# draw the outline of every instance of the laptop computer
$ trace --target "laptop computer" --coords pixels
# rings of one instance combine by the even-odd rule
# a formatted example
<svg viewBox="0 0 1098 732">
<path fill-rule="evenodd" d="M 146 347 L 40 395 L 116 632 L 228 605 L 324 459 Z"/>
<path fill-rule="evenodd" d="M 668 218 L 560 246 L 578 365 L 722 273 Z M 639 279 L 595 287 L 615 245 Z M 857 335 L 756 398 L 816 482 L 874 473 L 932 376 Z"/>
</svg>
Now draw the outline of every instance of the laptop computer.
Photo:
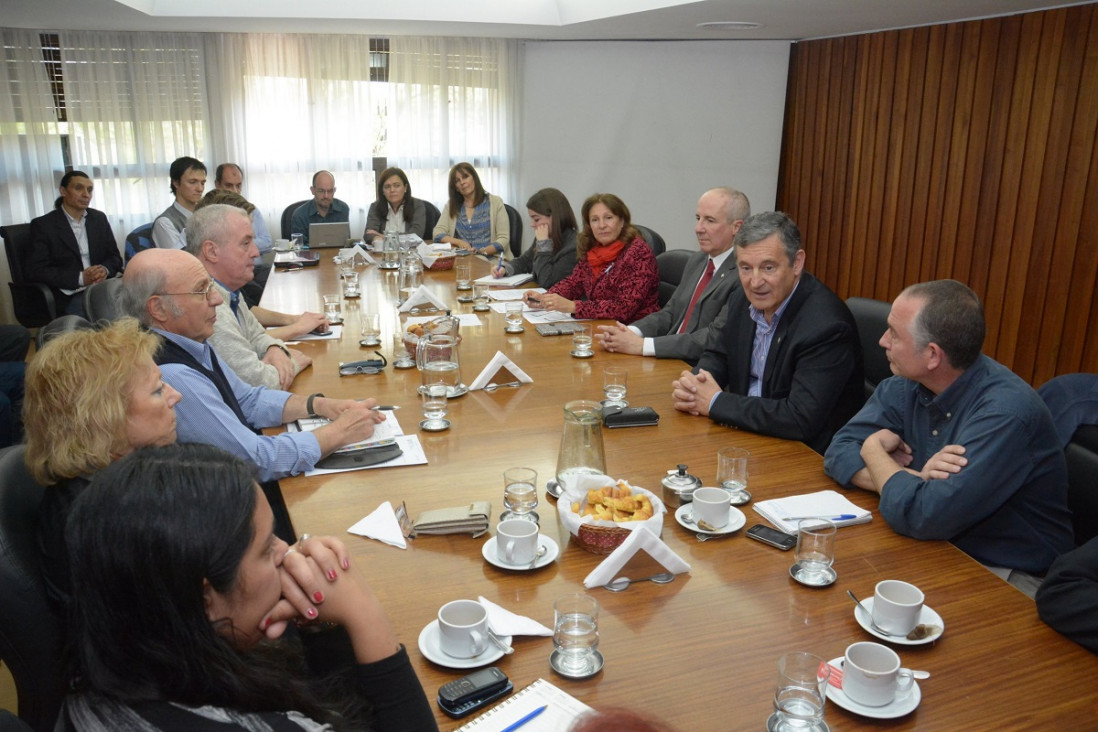
<svg viewBox="0 0 1098 732">
<path fill-rule="evenodd" d="M 349 222 L 338 222 L 336 223 L 311 223 L 309 229 L 309 240 L 308 244 L 310 248 L 345 248 L 350 237 Z"/>
</svg>

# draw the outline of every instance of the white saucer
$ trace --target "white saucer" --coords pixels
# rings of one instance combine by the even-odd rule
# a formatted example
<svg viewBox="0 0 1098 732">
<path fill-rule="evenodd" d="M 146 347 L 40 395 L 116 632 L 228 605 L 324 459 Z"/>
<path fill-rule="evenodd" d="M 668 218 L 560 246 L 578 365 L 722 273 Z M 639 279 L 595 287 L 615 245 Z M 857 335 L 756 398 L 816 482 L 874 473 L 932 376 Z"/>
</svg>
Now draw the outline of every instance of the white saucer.
<svg viewBox="0 0 1098 732">
<path fill-rule="evenodd" d="M 723 527 L 714 531 L 701 530 L 694 521 L 685 519 L 687 515 L 692 514 L 692 503 L 687 503 L 678 507 L 675 512 L 675 519 L 682 526 L 690 531 L 717 536 L 730 534 L 742 528 L 746 523 L 746 516 L 738 509 L 729 505 L 729 522 Z"/>
<path fill-rule="evenodd" d="M 889 719 L 896 718 L 909 714 L 917 708 L 921 700 L 921 691 L 917 682 L 912 680 L 912 687 L 907 693 L 894 699 L 891 703 L 881 706 L 867 706 L 850 699 L 841 688 L 836 687 L 829 682 L 826 689 L 827 697 L 834 703 L 848 711 L 867 717 L 881 719 Z M 839 667 L 844 657 L 839 657 L 828 661 L 830 665 Z"/>
<path fill-rule="evenodd" d="M 516 571 L 527 571 L 544 567 L 556 560 L 559 555 L 559 546 L 551 537 L 541 534 L 538 539 L 538 546 L 547 548 L 545 554 L 538 558 L 532 567 L 529 562 L 518 564 L 510 564 L 499 559 L 496 549 L 496 536 L 491 537 L 482 547 L 482 555 L 486 561 L 499 568 Z"/>
<path fill-rule="evenodd" d="M 871 619 L 856 606 L 854 610 L 855 618 L 861 627 L 876 638 L 892 643 L 904 645 L 919 645 L 926 644 L 936 641 L 944 632 L 944 622 L 939 614 L 925 604 L 921 610 L 917 623 L 921 624 L 938 626 L 941 630 L 920 640 L 910 640 L 903 636 L 889 636 L 880 633 L 871 626 Z M 861 601 L 867 612 L 872 613 L 874 597 L 870 597 Z"/>
<path fill-rule="evenodd" d="M 449 668 L 460 669 L 473 668 L 489 664 L 501 658 L 504 654 L 502 650 L 493 643 L 489 642 L 485 651 L 479 655 L 471 658 L 455 658 L 442 651 L 439 644 L 439 630 L 437 617 L 421 631 L 418 640 L 418 645 L 421 652 L 427 659 L 439 665 Z M 500 638 L 505 644 L 510 645 L 512 641 L 512 636 L 501 636 Z"/>
</svg>

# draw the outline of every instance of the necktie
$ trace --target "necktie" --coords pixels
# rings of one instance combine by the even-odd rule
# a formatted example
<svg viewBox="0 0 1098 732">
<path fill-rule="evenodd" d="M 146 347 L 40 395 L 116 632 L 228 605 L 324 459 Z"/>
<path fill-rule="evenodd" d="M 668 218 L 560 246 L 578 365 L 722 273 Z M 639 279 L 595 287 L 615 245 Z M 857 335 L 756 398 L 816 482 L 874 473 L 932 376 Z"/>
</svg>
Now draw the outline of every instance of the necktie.
<svg viewBox="0 0 1098 732">
<path fill-rule="evenodd" d="M 239 319 L 239 314 L 238 310 L 240 295 L 238 291 L 233 291 L 235 292 L 230 293 L 230 305 L 231 309 L 235 316 Z"/>
<path fill-rule="evenodd" d="M 678 330 L 679 334 L 687 332 L 687 328 L 694 308 L 697 302 L 711 280 L 715 272 L 714 261 L 710 258 L 706 268 L 696 287 L 691 300 Z"/>
</svg>

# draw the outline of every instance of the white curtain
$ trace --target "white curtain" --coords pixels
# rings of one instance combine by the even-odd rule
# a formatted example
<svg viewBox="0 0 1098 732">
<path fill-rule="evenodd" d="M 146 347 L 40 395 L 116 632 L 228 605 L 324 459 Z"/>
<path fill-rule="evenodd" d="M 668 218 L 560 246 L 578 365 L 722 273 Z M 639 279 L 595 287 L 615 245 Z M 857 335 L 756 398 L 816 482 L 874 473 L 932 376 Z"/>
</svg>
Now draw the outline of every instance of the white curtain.
<svg viewBox="0 0 1098 732">
<path fill-rule="evenodd" d="M 434 201 L 441 208 L 447 199 L 447 174 L 454 163 L 465 161 L 474 165 L 486 189 L 514 205 L 518 198 L 515 169 L 522 119 L 519 87 L 522 74 L 517 40 L 395 37 L 390 40 L 390 83 L 393 99 L 388 151 L 390 162 L 408 172 L 416 196 Z"/>
</svg>

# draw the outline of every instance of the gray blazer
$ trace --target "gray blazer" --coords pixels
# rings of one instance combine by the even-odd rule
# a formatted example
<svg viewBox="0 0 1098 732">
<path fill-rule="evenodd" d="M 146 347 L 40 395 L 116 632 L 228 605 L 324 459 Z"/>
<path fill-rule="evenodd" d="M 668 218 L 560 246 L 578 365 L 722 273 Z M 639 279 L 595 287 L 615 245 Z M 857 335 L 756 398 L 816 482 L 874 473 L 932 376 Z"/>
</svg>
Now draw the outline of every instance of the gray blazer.
<svg viewBox="0 0 1098 732">
<path fill-rule="evenodd" d="M 734 255 L 728 256 L 717 271 L 696 304 L 685 334 L 677 333 L 699 280 L 710 258 L 704 252 L 698 251 L 692 255 L 684 268 L 681 282 L 668 302 L 662 309 L 634 323 L 644 337 L 653 337 L 656 356 L 660 358 L 679 358 L 695 366 L 705 349 L 706 342 L 711 333 L 718 333 L 725 322 L 729 297 L 740 284 Z"/>
</svg>

